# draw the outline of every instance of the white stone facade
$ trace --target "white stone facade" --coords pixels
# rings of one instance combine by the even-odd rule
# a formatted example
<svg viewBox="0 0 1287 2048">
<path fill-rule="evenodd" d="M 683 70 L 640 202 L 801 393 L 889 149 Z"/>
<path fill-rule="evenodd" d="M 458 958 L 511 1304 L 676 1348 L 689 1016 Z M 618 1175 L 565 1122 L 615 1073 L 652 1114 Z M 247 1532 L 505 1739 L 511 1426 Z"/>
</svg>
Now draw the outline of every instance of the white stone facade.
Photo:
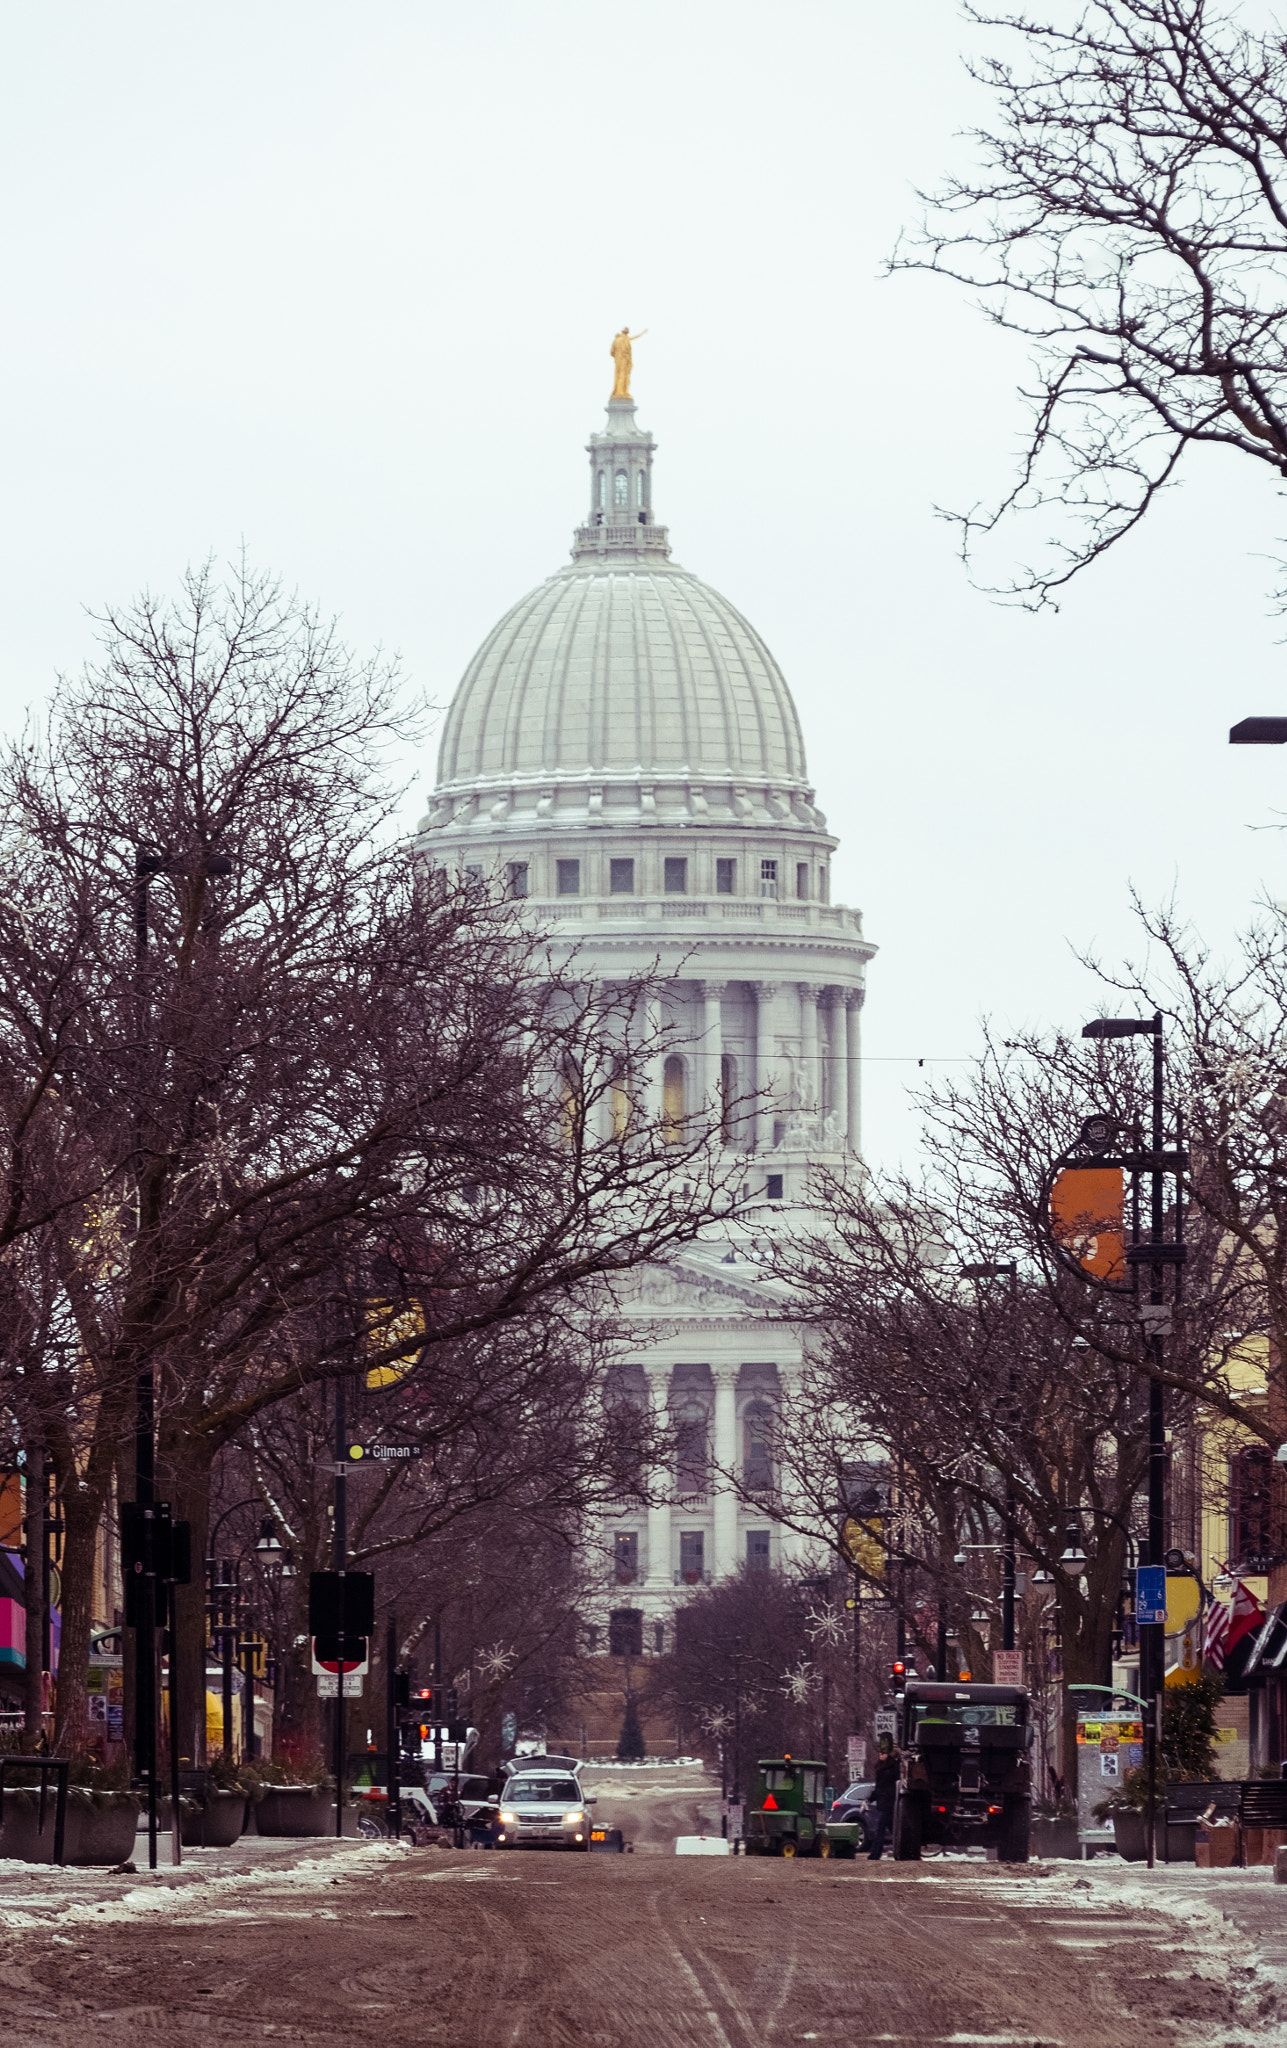
<svg viewBox="0 0 1287 2048">
<path fill-rule="evenodd" d="M 676 1051 L 645 1089 L 660 1115 L 668 1089 L 682 1111 L 763 1096 L 755 1116 L 727 1115 L 725 1145 L 745 1161 L 743 1220 L 634 1281 L 627 1307 L 638 1345 L 626 1373 L 678 1434 L 677 1458 L 658 1505 L 622 1514 L 598 1535 L 613 1646 L 662 1647 L 669 1615 L 691 1585 L 790 1556 L 800 1544 L 766 1512 L 773 1481 L 757 1442 L 757 1418 L 790 1399 L 801 1351 L 791 1330 L 764 1317 L 765 1290 L 749 1254 L 751 1235 L 802 1194 L 813 1163 L 850 1161 L 860 1152 L 860 1016 L 869 946 L 858 913 L 830 903 L 831 836 L 813 798 L 796 710 L 778 666 L 751 626 L 726 600 L 670 560 L 666 531 L 652 517 L 652 439 L 637 428 L 632 401 L 610 401 L 606 431 L 590 437 L 591 505 L 568 566 L 519 602 L 490 634 L 464 676 L 444 726 L 437 787 L 419 842 L 434 863 L 490 876 L 498 888 L 529 899 L 540 923 L 576 942 L 585 974 L 614 982 L 661 971 L 654 1021 L 673 1031 Z M 750 1504 L 702 1479 L 708 1463 L 740 1473 Z"/>
</svg>

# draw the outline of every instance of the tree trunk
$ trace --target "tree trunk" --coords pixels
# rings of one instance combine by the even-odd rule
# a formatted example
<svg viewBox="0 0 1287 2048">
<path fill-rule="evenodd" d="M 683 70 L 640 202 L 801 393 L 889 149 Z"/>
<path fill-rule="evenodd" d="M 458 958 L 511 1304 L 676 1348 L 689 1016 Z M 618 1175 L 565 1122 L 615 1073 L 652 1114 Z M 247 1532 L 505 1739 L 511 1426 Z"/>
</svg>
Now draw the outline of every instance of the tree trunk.
<svg viewBox="0 0 1287 2048">
<path fill-rule="evenodd" d="M 216 1450 L 205 1436 L 187 1426 L 178 1415 L 164 1431 L 158 1449 L 159 1492 L 170 1501 L 175 1520 L 189 1522 L 191 1546 L 191 1582 L 176 1588 L 176 1654 L 179 1692 L 177 1736 L 180 1756 L 191 1763 L 204 1758 L 206 1719 L 206 1583 L 205 1560 L 209 1522 L 211 1470 Z"/>
<path fill-rule="evenodd" d="M 94 1568 L 99 1527 L 106 1505 L 106 1488 L 85 1483 L 74 1474 L 61 1475 L 64 1531 L 61 1573 L 62 1577 L 61 1627 L 57 1697 L 56 1741 L 60 1754 L 69 1754 L 84 1747 L 88 1738 L 87 1680 L 93 1622 Z"/>
</svg>

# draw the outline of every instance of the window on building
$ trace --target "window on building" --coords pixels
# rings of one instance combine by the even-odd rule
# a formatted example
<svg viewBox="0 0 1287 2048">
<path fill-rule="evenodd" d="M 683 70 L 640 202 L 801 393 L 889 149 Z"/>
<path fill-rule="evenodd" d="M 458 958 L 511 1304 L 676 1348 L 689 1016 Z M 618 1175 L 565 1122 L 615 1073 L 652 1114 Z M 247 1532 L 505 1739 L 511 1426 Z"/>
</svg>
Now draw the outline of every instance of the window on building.
<svg viewBox="0 0 1287 2048">
<path fill-rule="evenodd" d="M 829 903 L 829 868 L 827 863 L 822 862 L 819 868 L 819 900 L 824 904 Z"/>
<path fill-rule="evenodd" d="M 636 484 L 636 503 L 642 509 L 646 503 L 646 485 L 645 472 L 641 470 L 637 475 Z"/>
<path fill-rule="evenodd" d="M 609 878 L 610 894 L 633 894 L 635 887 L 635 863 L 633 858 L 627 857 L 614 858 L 610 859 Z"/>
<path fill-rule="evenodd" d="M 732 1144 L 735 1137 L 737 1086 L 737 1062 L 733 1055 L 723 1054 L 720 1061 L 720 1134 L 724 1143 Z"/>
<path fill-rule="evenodd" d="M 481 863 L 466 863 L 463 872 L 466 883 L 472 886 L 481 884 L 483 877 L 483 868 Z"/>
<path fill-rule="evenodd" d="M 768 1401 L 755 1400 L 748 1405 L 744 1413 L 742 1426 L 743 1482 L 747 1489 L 758 1492 L 770 1492 L 774 1483 L 774 1470 L 772 1453 L 774 1412 Z"/>
<path fill-rule="evenodd" d="M 603 510 L 606 505 L 606 473 L 601 468 L 597 473 L 597 505 L 599 510 Z"/>
<path fill-rule="evenodd" d="M 807 900 L 809 895 L 809 863 L 799 861 L 796 865 L 796 895 L 798 900 Z"/>
<path fill-rule="evenodd" d="M 705 1405 L 697 1396 L 689 1396 L 675 1417 L 676 1488 L 680 1495 L 706 1497 L 709 1477 L 709 1416 Z"/>
<path fill-rule="evenodd" d="M 653 1627 L 653 1643 L 654 1653 L 659 1656 L 665 1653 L 665 1624 L 661 1621 L 656 1621 Z"/>
<path fill-rule="evenodd" d="M 581 887 L 581 864 L 579 859 L 559 859 L 556 864 L 556 884 L 558 897 L 567 897 L 579 895 Z"/>
<path fill-rule="evenodd" d="M 634 1584 L 639 1577 L 639 1537 L 636 1531 L 617 1531 L 614 1538 L 614 1572 L 616 1584 Z"/>
<path fill-rule="evenodd" d="M 782 1201 L 784 1197 L 784 1176 L 779 1173 L 766 1175 L 766 1199 L 775 1202 Z"/>
<path fill-rule="evenodd" d="M 629 510 L 629 482 L 627 473 L 619 470 L 614 477 L 614 508 Z"/>
<path fill-rule="evenodd" d="M 1253 1560 L 1268 1558 L 1272 1550 L 1270 1509 L 1273 1466 L 1272 1454 L 1266 1445 L 1251 1445 L 1238 1452 L 1230 1461 L 1230 1526 L 1231 1564 L 1239 1570 L 1258 1569 Z"/>
<path fill-rule="evenodd" d="M 618 1657 L 642 1657 L 643 1641 L 643 1616 L 640 1610 L 623 1608 L 611 1611 L 609 1618 L 609 1654 Z"/>
<path fill-rule="evenodd" d="M 683 1137 L 686 1112 L 686 1081 L 684 1060 L 679 1054 L 670 1054 L 665 1060 L 663 1070 L 662 1131 L 664 1142 L 677 1145 Z"/>
<path fill-rule="evenodd" d="M 687 892 L 688 861 L 686 857 L 678 856 L 667 856 L 664 860 L 664 893 L 682 894 Z"/>
<path fill-rule="evenodd" d="M 767 1529 L 746 1531 L 746 1565 L 749 1572 L 767 1571 L 771 1564 L 771 1532 Z"/>
<path fill-rule="evenodd" d="M 508 888 L 510 897 L 516 899 L 526 898 L 529 894 L 529 863 L 525 862 L 510 862 L 508 868 Z"/>
<path fill-rule="evenodd" d="M 776 859 L 762 859 L 760 863 L 760 894 L 762 898 L 776 899 L 778 893 L 778 864 Z"/>
<path fill-rule="evenodd" d="M 680 1580 L 685 1585 L 696 1585 L 702 1583 L 704 1576 L 704 1532 L 684 1530 L 680 1535 Z"/>
<path fill-rule="evenodd" d="M 735 893 L 737 864 L 735 859 L 722 857 L 716 859 L 716 893 L 723 895 L 731 895 Z"/>
</svg>

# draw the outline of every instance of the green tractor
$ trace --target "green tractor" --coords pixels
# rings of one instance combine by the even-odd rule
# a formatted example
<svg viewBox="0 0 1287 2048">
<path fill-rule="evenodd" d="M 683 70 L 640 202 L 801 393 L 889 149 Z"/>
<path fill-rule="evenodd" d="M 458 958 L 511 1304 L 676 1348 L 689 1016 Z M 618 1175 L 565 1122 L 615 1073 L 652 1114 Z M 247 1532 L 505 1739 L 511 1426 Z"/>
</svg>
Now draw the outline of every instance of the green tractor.
<svg viewBox="0 0 1287 2048">
<path fill-rule="evenodd" d="M 792 1859 L 797 1855 L 830 1856 L 832 1848 L 826 1832 L 825 1765 L 815 1760 L 797 1760 L 790 1755 L 758 1762 L 755 1800 L 749 1812 L 744 1847 L 747 1854 L 778 1855 Z"/>
</svg>

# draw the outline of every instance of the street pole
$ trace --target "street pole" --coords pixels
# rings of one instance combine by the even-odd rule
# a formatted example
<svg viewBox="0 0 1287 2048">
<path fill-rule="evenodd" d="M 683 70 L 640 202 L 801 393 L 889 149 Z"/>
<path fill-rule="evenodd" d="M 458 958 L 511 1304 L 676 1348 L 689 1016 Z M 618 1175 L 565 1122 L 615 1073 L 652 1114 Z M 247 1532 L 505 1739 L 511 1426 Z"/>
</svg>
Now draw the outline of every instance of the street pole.
<svg viewBox="0 0 1287 2048">
<path fill-rule="evenodd" d="M 1165 1557 L 1165 1499 L 1166 1477 L 1165 1396 L 1161 1375 L 1164 1359 L 1164 1339 L 1160 1313 L 1165 1301 L 1165 1267 L 1159 1256 L 1150 1265 L 1149 1303 L 1155 1313 L 1146 1338 L 1153 1368 L 1148 1389 L 1148 1561 L 1151 1566 L 1163 1565 Z M 1147 1868 L 1154 1867 L 1158 1757 L 1161 1707 L 1164 1685 L 1164 1621 L 1146 1625 L 1141 1631 L 1141 1650 L 1148 1645 L 1148 1682 L 1141 1688 L 1151 1707 L 1146 1728 L 1147 1812 Z M 1163 1243 L 1165 1214 L 1163 1173 L 1160 1162 L 1164 1139 L 1163 1118 L 1163 1085 L 1164 1081 L 1162 1017 L 1158 1012 L 1153 1019 L 1151 1134 L 1150 1236 L 1153 1249 L 1159 1253 Z"/>
<path fill-rule="evenodd" d="M 168 1679 L 170 1787 L 172 1806 L 172 1865 L 181 1865 L 181 1784 L 179 1730 L 179 1686 L 177 1638 L 177 1584 L 171 1580 L 167 1585 Z M 201 1657 L 204 1665 L 204 1646 Z M 204 1678 L 202 1697 L 204 1702 Z"/>
<path fill-rule="evenodd" d="M 441 1774 L 443 1760 L 441 1718 L 442 1708 L 442 1641 L 440 1616 L 436 1614 L 434 1624 L 434 1669 L 433 1692 L 434 1718 L 434 1766 L 436 1774 Z"/>
<path fill-rule="evenodd" d="M 346 1573 L 348 1560 L 345 1384 L 342 1376 L 337 1376 L 335 1383 L 334 1409 L 335 1423 L 334 1453 L 335 1459 L 333 1509 L 333 1569 L 340 1574 Z M 334 1738 L 334 1762 L 336 1785 L 335 1832 L 337 1839 L 342 1836 L 346 1750 L 344 1649 L 348 1646 L 342 1636 L 337 1681 Z"/>
<path fill-rule="evenodd" d="M 156 1579 L 153 1564 L 152 1520 L 155 1503 L 155 1397 L 153 1371 L 150 1360 L 135 1374 L 134 1497 L 140 1512 L 143 1567 L 136 1586 L 134 1771 L 136 1779 L 146 1785 L 149 1869 L 157 1868 L 157 1835 L 156 1730 L 157 1726 Z M 148 892 L 150 879 L 168 864 L 163 856 L 138 851 L 135 857 L 134 896 L 135 934 L 135 972 L 140 1046 L 146 1056 L 148 1005 L 146 979 L 148 936 Z M 141 1196 L 141 1147 L 137 1170 Z"/>
<path fill-rule="evenodd" d="M 1005 1527 L 1002 1557 L 1002 1651 L 1011 1652 L 1015 1649 L 1016 1565 L 1016 1500 L 1012 1471 L 1007 1473 L 1005 1500 Z M 1008 1267 L 1011 1308 L 1011 1362 L 1008 1376 L 1011 1399 L 1010 1427 L 1015 1428 L 1015 1402 L 1016 1378 L 1013 1349 L 1017 1327 L 1018 1289 L 1017 1261 L 1010 1261 Z M 1013 1449 L 1008 1463 L 1013 1464 Z"/>
<path fill-rule="evenodd" d="M 401 1839 L 402 1825 L 400 1777 L 400 1733 L 398 1724 L 397 1689 L 398 1637 L 395 1611 L 390 1611 L 386 1632 L 386 1713 L 387 1791 L 390 1834 L 396 1842 Z"/>
</svg>

